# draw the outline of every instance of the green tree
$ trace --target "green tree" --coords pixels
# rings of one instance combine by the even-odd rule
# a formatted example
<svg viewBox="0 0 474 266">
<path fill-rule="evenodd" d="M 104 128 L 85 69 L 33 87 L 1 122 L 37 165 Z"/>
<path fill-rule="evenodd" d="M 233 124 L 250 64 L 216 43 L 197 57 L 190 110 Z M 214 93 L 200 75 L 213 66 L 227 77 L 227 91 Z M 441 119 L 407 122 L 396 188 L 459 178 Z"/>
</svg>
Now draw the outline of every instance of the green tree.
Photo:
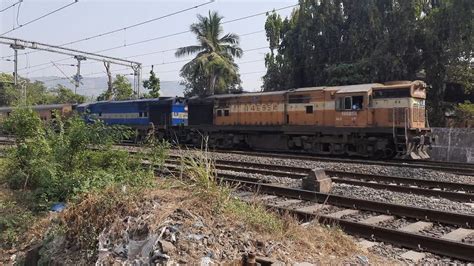
<svg viewBox="0 0 474 266">
<path fill-rule="evenodd" d="M 152 64 L 152 68 L 150 71 L 150 75 L 149 79 L 144 81 L 143 84 L 144 88 L 145 88 L 149 91 L 148 96 L 149 94 L 150 98 L 158 98 L 160 95 L 160 80 L 158 77 L 157 78 L 153 69 L 153 65 Z"/>
<path fill-rule="evenodd" d="M 28 79 L 23 78 L 19 77 L 18 84 L 16 87 L 14 86 L 13 75 L 8 74 L 4 73 L 0 73 L 0 94 L 0 103 L 6 106 L 15 105 L 21 103 L 25 103 L 25 96 L 23 92 L 26 91 L 26 103 L 32 105 L 45 104 L 49 104 L 54 102 L 55 96 L 44 84 L 43 82 L 37 81 L 32 82 Z"/>
<path fill-rule="evenodd" d="M 198 16 L 198 22 L 191 25 L 189 30 L 196 35 L 198 44 L 179 48 L 175 54 L 178 58 L 188 55 L 196 54 L 195 58 L 183 66 L 181 70 L 181 76 L 185 80 L 182 82 L 186 88 L 185 92 L 187 96 L 198 95 L 209 95 L 223 93 L 227 93 L 231 91 L 240 89 L 240 77 L 238 73 L 238 67 L 234 61 L 234 57 L 241 57 L 243 52 L 239 45 L 239 38 L 236 34 L 230 33 L 223 35 L 222 20 L 223 17 L 218 15 L 218 13 L 210 11 L 208 17 Z"/>
<path fill-rule="evenodd" d="M 102 100 L 106 100 L 111 98 L 114 100 L 126 100 L 131 99 L 134 97 L 134 93 L 130 81 L 123 75 L 116 75 L 116 77 L 112 84 L 113 90 L 111 96 L 109 91 L 107 91 L 101 94 L 101 95 L 96 99 L 100 101 Z"/>
<path fill-rule="evenodd" d="M 55 89 L 50 90 L 55 94 L 56 98 L 54 99 L 54 103 L 83 103 L 86 101 L 86 97 L 75 93 L 70 89 L 62 85 L 58 84 Z"/>
<path fill-rule="evenodd" d="M 265 28 L 270 51 L 265 58 L 267 72 L 263 77 L 263 89 L 268 91 L 310 86 L 337 85 L 419 79 L 425 80 L 431 87 L 428 93 L 428 103 L 431 125 L 443 125 L 444 113 L 449 106 L 443 101 L 446 94 L 446 83 L 454 83 L 460 85 L 467 91 L 472 90 L 473 73 L 472 68 L 473 54 L 474 0 L 448 0 L 434 1 L 416 0 L 412 1 L 394 0 L 324 0 L 318 1 L 300 0 L 299 5 L 290 16 L 284 19 L 274 13 L 267 14 Z"/>
<path fill-rule="evenodd" d="M 474 104 L 468 101 L 463 102 L 465 103 L 460 103 L 455 107 L 456 120 L 455 122 L 457 126 L 464 127 L 470 127 L 474 126 Z"/>
</svg>

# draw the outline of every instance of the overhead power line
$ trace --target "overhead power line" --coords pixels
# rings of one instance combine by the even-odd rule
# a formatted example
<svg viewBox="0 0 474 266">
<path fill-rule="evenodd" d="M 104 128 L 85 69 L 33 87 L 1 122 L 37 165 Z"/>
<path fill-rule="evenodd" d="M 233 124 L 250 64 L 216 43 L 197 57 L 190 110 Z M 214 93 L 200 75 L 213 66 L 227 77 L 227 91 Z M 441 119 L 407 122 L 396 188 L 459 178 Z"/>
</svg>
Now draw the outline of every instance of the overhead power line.
<svg viewBox="0 0 474 266">
<path fill-rule="evenodd" d="M 268 12 L 279 11 L 291 8 L 298 6 L 299 6 L 299 2 L 298 4 L 295 4 L 279 8 L 254 14 L 246 16 L 239 18 L 234 19 L 222 22 L 222 24 L 225 24 L 234 22 L 251 18 L 263 15 L 266 15 Z"/>
<path fill-rule="evenodd" d="M 9 9 L 14 7 L 24 1 L 22 0 L 20 0 L 14 3 L 9 6 L 5 7 L 5 8 L 0 10 L 0 13 L 5 11 Z"/>
<path fill-rule="evenodd" d="M 122 31 L 137 27 L 146 24 L 159 20 L 176 15 L 182 13 L 213 3 L 216 0 L 210 0 L 210 1 L 200 4 L 187 8 L 174 12 L 158 17 L 141 22 L 127 26 L 119 28 L 113 30 L 98 34 L 66 43 L 59 45 L 62 46 L 78 43 L 84 41 L 93 39 L 105 36 Z"/>
<path fill-rule="evenodd" d="M 210 0 L 210 1 L 190 7 L 183 9 L 158 17 L 137 23 L 127 26 L 104 32 L 76 40 L 61 44 L 58 46 L 64 46 L 69 45 L 102 37 L 133 28 L 159 20 L 173 16 L 182 13 L 213 3 L 216 0 Z M 29 54 L 30 54 L 35 52 L 29 52 Z M 75 0 L 76 2 L 79 0 Z M 100 52 L 102 51 L 98 51 L 96 52 Z M 53 61 L 56 62 L 58 61 Z"/>
<path fill-rule="evenodd" d="M 99 53 L 100 52 L 104 52 L 122 48 L 150 42 L 161 39 L 163 39 L 180 35 L 185 34 L 190 32 L 190 30 L 185 30 L 187 31 L 182 31 L 170 34 L 160 36 L 131 43 L 112 47 L 100 50 L 95 52 Z M 267 14 L 269 12 L 276 11 L 280 11 L 286 9 L 292 8 L 298 6 L 298 3 L 293 5 L 285 6 L 283 7 L 262 12 L 226 21 L 223 22 L 223 24 L 231 23 L 263 15 Z M 18 70 L 25 70 L 23 69 L 33 68 L 50 64 L 50 62 L 46 63 L 43 63 L 20 69 Z M 70 58 L 65 58 L 63 59 L 56 60 L 53 62 L 59 62 L 64 61 Z M 256 31 L 256 32 L 245 34 L 246 35 L 254 34 L 262 31 Z"/>
<path fill-rule="evenodd" d="M 19 26 L 15 28 L 15 27 L 10 30 L 0 34 L 0 36 L 2 36 L 18 29 L 28 25 L 44 18 L 62 10 L 78 2 L 78 0 L 73 0 L 75 1 L 68 4 L 56 9 L 41 16 L 29 21 L 24 24 L 20 24 Z M 21 1 L 20 2 L 21 4 Z"/>
</svg>

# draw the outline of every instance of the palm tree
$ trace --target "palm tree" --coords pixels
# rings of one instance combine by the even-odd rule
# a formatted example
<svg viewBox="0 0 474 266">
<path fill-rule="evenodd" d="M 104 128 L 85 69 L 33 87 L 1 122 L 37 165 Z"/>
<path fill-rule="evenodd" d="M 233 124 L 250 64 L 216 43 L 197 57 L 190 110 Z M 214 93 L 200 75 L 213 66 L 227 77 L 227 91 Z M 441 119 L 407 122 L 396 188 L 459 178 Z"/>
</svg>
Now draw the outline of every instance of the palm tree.
<svg viewBox="0 0 474 266">
<path fill-rule="evenodd" d="M 218 15 L 218 13 L 209 11 L 209 16 L 205 17 L 198 15 L 198 22 L 191 25 L 189 30 L 196 35 L 198 44 L 179 48 L 175 53 L 176 57 L 182 57 L 188 55 L 196 54 L 195 58 L 183 66 L 181 70 L 181 75 L 187 82 L 191 86 L 192 94 L 209 95 L 216 93 L 226 92 L 233 87 L 240 84 L 240 78 L 238 72 L 238 67 L 234 62 L 234 57 L 240 58 L 243 52 L 239 45 L 239 36 L 230 32 L 221 37 L 223 30 L 221 21 L 223 17 Z"/>
</svg>

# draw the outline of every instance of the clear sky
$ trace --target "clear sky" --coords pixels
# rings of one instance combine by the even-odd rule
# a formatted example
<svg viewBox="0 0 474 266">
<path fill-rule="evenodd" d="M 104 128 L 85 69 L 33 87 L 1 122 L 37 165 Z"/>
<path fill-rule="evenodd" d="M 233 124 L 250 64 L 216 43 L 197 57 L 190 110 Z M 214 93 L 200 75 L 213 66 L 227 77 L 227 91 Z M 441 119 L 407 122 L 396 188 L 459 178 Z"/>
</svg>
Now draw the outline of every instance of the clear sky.
<svg viewBox="0 0 474 266">
<path fill-rule="evenodd" d="M 58 45 L 72 41 L 123 27 L 168 14 L 206 2 L 206 0 L 176 0 L 172 1 L 158 0 L 153 1 L 133 0 L 122 1 L 106 0 L 80 0 L 76 4 L 40 20 L 4 35 L 8 37 L 12 37 Z M 196 14 L 206 15 L 209 10 L 216 11 L 227 21 L 295 4 L 298 0 L 259 0 L 255 1 L 243 0 L 216 0 L 215 2 L 192 10 L 137 27 L 102 37 L 74 44 L 67 47 L 93 52 L 157 37 L 168 35 L 188 30 L 190 24 L 196 21 Z M 250 91 L 259 90 L 262 83 L 261 78 L 265 74 L 264 55 L 268 50 L 264 29 L 265 15 L 254 17 L 224 24 L 224 32 L 231 32 L 241 35 L 241 46 L 244 51 L 244 56 L 236 61 L 239 65 L 244 89 Z M 185 62 L 174 62 L 184 60 L 174 56 L 174 48 L 197 43 L 191 32 L 140 44 L 122 47 L 101 54 L 123 58 L 146 53 L 154 53 L 149 55 L 129 58 L 147 65 L 154 64 L 156 72 L 163 81 L 179 80 L 179 70 Z M 23 24 L 75 0 L 23 0 L 18 12 L 18 5 L 0 13 L 0 34 L 12 29 L 17 23 L 17 13 L 19 24 Z M 19 74 L 26 77 L 54 76 L 63 77 L 60 71 L 51 64 L 35 67 L 36 65 L 67 58 L 67 56 L 43 52 L 37 52 L 19 57 Z M 83 62 L 82 76 L 105 76 L 103 64 L 90 62 Z M 73 59 L 57 62 L 58 67 L 69 76 L 75 74 L 76 69 L 70 64 L 76 64 Z M 0 59 L 0 72 L 13 72 L 13 63 Z M 0 45 L 0 57 L 13 54 L 13 50 L 5 45 Z M 113 74 L 131 73 L 131 70 L 121 70 L 124 66 L 112 66 Z M 0 10 L 13 4 L 19 0 L 0 0 Z M 283 16 L 290 15 L 292 7 L 277 12 Z M 147 78 L 150 67 L 144 67 L 143 74 Z"/>
</svg>

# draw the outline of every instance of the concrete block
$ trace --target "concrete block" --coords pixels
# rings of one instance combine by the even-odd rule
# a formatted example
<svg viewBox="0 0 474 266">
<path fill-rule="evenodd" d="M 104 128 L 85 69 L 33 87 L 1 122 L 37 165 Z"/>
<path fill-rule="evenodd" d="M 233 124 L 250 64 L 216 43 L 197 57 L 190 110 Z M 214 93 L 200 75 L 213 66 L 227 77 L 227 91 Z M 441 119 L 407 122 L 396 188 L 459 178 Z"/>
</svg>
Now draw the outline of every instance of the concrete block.
<svg viewBox="0 0 474 266">
<path fill-rule="evenodd" d="M 318 192 L 327 193 L 331 191 L 332 189 L 332 180 L 328 177 L 327 176 L 324 170 L 325 169 L 317 168 L 312 170 L 311 170 L 307 177 L 303 178 L 302 183 L 302 188 L 306 190 L 314 191 Z"/>
<path fill-rule="evenodd" d="M 330 218 L 335 218 L 339 219 L 343 217 L 349 215 L 356 214 L 360 211 L 351 209 L 346 209 L 337 212 L 328 214 L 327 216 L 332 217 Z"/>
<path fill-rule="evenodd" d="M 317 212 L 321 209 L 329 207 L 327 205 L 319 204 L 313 204 L 315 205 L 305 206 L 307 207 L 298 208 L 297 211 L 309 213 L 313 214 L 313 213 Z"/>
<path fill-rule="evenodd" d="M 393 220 L 395 218 L 394 216 L 384 215 L 380 215 L 376 216 L 370 217 L 366 219 L 361 221 L 361 223 L 372 225 L 375 225 L 379 223 Z"/>
<path fill-rule="evenodd" d="M 301 203 L 303 201 L 295 199 L 289 199 L 291 200 L 280 201 L 268 204 L 271 206 L 278 207 L 286 207 L 295 204 Z"/>
<path fill-rule="evenodd" d="M 429 222 L 417 221 L 419 222 L 412 223 L 405 226 L 400 229 L 402 231 L 413 233 L 419 232 L 430 228 L 434 225 L 433 224 Z"/>
<path fill-rule="evenodd" d="M 412 251 L 407 251 L 400 256 L 405 259 L 410 260 L 415 263 L 417 263 L 421 261 L 421 260 L 425 258 L 426 254 L 424 253 Z"/>
<path fill-rule="evenodd" d="M 444 239 L 455 241 L 461 241 L 465 238 L 469 236 L 474 233 L 474 230 L 472 229 L 459 228 L 455 230 L 454 230 L 449 233 L 442 236 L 441 238 Z"/>
<path fill-rule="evenodd" d="M 378 243 L 366 240 L 363 240 L 358 243 L 362 248 L 367 250 L 368 249 L 378 244 Z"/>
</svg>

